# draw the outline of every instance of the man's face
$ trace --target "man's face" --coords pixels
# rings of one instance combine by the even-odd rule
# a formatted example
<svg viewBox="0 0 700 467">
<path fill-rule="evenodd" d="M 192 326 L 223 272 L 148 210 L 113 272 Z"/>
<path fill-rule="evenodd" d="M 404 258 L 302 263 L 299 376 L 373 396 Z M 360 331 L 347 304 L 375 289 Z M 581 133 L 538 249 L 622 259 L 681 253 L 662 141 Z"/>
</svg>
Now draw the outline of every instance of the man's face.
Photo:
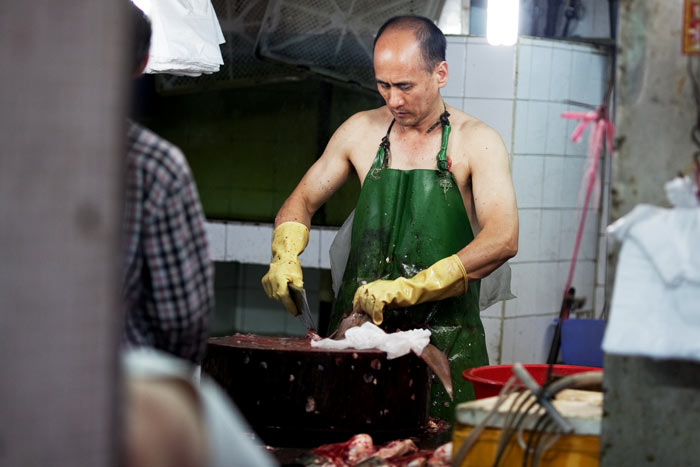
<svg viewBox="0 0 700 467">
<path fill-rule="evenodd" d="M 440 99 L 439 94 L 439 88 L 444 87 L 447 81 L 447 66 L 445 62 L 440 63 L 432 70 L 428 70 L 422 57 L 419 45 L 412 31 L 404 30 L 390 30 L 384 32 L 377 42 L 374 51 L 374 67 L 378 90 L 398 124 L 405 126 L 412 126 L 421 122 L 434 110 L 436 101 Z"/>
</svg>

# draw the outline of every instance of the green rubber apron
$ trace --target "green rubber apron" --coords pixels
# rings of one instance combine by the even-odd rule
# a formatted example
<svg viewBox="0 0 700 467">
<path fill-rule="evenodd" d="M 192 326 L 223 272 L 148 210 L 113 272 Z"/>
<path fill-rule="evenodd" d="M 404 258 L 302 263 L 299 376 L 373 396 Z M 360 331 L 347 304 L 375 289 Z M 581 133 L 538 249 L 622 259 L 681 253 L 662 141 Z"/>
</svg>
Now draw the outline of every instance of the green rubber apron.
<svg viewBox="0 0 700 467">
<path fill-rule="evenodd" d="M 389 127 L 365 180 L 359 196 L 352 228 L 351 245 L 347 264 L 330 321 L 330 331 L 335 330 L 344 314 L 351 310 L 354 293 L 361 284 L 380 279 L 394 279 L 400 276 L 411 277 L 441 259 L 454 254 L 472 241 L 474 237 L 461 195 L 453 176 L 449 171 L 446 151 L 450 130 L 446 112 L 442 117 L 442 143 L 437 158 L 437 170 L 426 169 L 400 170 L 387 168 L 388 139 L 393 123 Z M 431 331 L 431 343 L 447 354 L 450 365 L 455 401 L 450 400 L 441 383 L 434 378 L 431 388 L 431 415 L 452 423 L 454 416 L 454 404 L 474 399 L 473 387 L 462 376 L 462 370 L 488 364 L 484 330 L 479 315 L 479 280 L 469 281 L 468 292 L 460 296 L 410 307 L 385 310 L 382 328 L 388 332 L 424 327 Z"/>
</svg>

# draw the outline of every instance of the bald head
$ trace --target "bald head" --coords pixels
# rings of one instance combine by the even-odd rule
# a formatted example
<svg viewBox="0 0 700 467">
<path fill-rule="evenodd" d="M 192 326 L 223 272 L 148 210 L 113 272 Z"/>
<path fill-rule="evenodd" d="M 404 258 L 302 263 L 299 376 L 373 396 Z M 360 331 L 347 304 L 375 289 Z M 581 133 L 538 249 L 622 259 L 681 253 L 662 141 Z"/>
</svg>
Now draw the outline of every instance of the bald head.
<svg viewBox="0 0 700 467">
<path fill-rule="evenodd" d="M 424 65 L 427 71 L 432 71 L 437 64 L 445 60 L 446 40 L 444 35 L 441 31 L 430 19 L 420 16 L 397 16 L 388 20 L 382 25 L 378 31 L 374 41 L 374 46 L 376 47 L 377 42 L 384 33 L 395 31 L 411 31 L 418 42 Z"/>
</svg>

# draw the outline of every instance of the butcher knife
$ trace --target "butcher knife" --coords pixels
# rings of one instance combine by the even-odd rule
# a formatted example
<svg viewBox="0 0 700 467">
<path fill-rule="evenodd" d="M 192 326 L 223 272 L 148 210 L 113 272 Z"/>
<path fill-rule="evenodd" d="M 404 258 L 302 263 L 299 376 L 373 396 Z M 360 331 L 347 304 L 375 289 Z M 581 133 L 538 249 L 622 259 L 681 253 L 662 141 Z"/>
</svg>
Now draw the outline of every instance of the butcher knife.
<svg viewBox="0 0 700 467">
<path fill-rule="evenodd" d="M 298 288 L 290 285 L 289 288 L 290 294 L 299 312 L 300 312 L 299 317 L 304 326 L 306 327 L 307 331 L 316 332 L 312 318 L 306 294 L 305 290 L 302 288 Z"/>
</svg>

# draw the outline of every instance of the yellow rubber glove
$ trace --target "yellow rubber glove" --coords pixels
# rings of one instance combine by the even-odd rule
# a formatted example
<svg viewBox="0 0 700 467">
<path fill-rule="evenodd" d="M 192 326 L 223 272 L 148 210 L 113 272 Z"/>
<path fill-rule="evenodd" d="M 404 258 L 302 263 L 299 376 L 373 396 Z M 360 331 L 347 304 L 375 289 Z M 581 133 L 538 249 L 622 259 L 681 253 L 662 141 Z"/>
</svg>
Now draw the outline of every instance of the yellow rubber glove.
<svg viewBox="0 0 700 467">
<path fill-rule="evenodd" d="M 452 297 L 465 293 L 468 283 L 468 278 L 465 268 L 457 255 L 453 255 L 437 262 L 409 279 L 402 277 L 392 280 L 378 280 L 359 287 L 354 295 L 353 306 L 362 308 L 372 319 L 377 326 L 383 322 L 383 311 L 386 306 L 399 307 L 406 307 L 430 301 L 434 301 Z"/>
<path fill-rule="evenodd" d="M 306 226 L 300 223 L 291 221 L 280 224 L 273 232 L 272 249 L 272 260 L 268 271 L 262 279 L 262 285 L 268 297 L 280 301 L 293 316 L 297 316 L 300 312 L 296 307 L 289 293 L 288 286 L 293 285 L 298 288 L 303 288 L 303 280 L 301 266 L 297 256 L 303 252 L 308 243 L 309 237 L 309 231 Z"/>
</svg>

